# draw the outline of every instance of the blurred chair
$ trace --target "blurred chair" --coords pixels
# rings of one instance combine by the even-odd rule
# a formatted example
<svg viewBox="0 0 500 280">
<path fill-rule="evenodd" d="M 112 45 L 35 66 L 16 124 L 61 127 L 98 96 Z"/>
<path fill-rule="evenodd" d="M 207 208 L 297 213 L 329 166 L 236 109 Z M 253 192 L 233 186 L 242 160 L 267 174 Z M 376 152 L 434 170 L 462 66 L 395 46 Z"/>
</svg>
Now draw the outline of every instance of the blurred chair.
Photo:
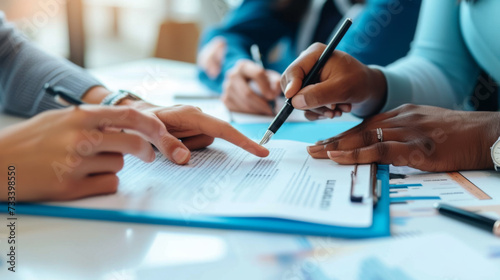
<svg viewBox="0 0 500 280">
<path fill-rule="evenodd" d="M 85 68 L 85 57 L 86 45 L 85 41 L 84 20 L 83 18 L 84 14 L 83 0 L 66 0 L 67 16 L 68 23 L 69 49 L 69 60 L 78 65 Z"/>
<path fill-rule="evenodd" d="M 181 22 L 170 20 L 166 20 L 161 24 L 155 53 L 155 57 L 181 61 L 185 62 L 194 63 L 196 62 L 197 48 L 198 42 L 200 35 L 200 29 L 197 22 Z"/>
</svg>

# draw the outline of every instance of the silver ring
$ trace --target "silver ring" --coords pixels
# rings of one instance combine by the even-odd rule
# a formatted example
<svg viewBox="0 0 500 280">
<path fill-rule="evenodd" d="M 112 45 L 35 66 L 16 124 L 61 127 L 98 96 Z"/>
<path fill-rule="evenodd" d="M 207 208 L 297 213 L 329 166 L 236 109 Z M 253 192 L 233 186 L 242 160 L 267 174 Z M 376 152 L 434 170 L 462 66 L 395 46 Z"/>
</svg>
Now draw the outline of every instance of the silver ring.
<svg viewBox="0 0 500 280">
<path fill-rule="evenodd" d="M 376 130 L 377 134 L 377 139 L 380 141 L 378 142 L 383 142 L 383 132 L 381 128 L 377 128 Z"/>
</svg>

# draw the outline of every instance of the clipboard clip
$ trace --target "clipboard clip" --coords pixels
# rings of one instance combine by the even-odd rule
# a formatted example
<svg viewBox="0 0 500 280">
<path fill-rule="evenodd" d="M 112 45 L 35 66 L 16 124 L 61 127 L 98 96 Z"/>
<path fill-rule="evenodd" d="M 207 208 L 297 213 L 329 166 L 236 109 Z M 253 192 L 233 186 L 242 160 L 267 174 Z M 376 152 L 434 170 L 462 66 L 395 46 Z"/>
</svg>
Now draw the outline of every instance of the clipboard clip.
<svg viewBox="0 0 500 280">
<path fill-rule="evenodd" d="M 350 199 L 351 203 L 363 203 L 364 200 L 369 199 L 373 199 L 373 206 L 376 207 L 381 194 L 381 181 L 377 179 L 377 164 L 372 163 L 370 167 L 370 183 L 372 191 L 370 193 L 368 197 L 360 196 L 355 196 L 354 192 L 357 179 L 357 175 L 358 165 L 356 164 L 353 171 L 351 171 L 351 180 Z"/>
</svg>

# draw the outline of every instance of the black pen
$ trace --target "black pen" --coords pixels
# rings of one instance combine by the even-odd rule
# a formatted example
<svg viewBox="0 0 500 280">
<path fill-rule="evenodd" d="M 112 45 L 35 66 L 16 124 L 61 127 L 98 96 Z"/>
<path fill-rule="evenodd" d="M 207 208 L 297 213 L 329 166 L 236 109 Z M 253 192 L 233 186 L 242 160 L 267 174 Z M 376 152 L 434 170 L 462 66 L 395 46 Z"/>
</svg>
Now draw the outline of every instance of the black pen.
<svg viewBox="0 0 500 280">
<path fill-rule="evenodd" d="M 313 83 L 316 77 L 327 61 L 331 56 L 339 43 L 352 24 L 352 20 L 349 18 L 347 18 L 332 39 L 318 60 L 304 79 L 301 88 L 303 88 Z M 286 120 L 292 112 L 294 108 L 292 104 L 291 98 L 286 100 L 285 104 L 273 121 L 266 132 L 259 145 L 265 145 L 278 130 Z"/>
<path fill-rule="evenodd" d="M 440 203 L 435 206 L 438 212 L 443 215 L 459 220 L 477 227 L 488 231 L 499 237 L 500 237 L 500 220 L 495 220 L 485 216 L 481 215 L 462 209 L 445 204 Z"/>
<path fill-rule="evenodd" d="M 47 82 L 44 86 L 45 91 L 54 97 L 57 103 L 68 106 L 73 105 L 77 106 L 78 105 L 86 104 L 86 103 L 79 99 L 75 98 L 71 92 L 65 88 L 59 86 L 53 87 L 48 83 Z"/>
<path fill-rule="evenodd" d="M 260 50 L 257 44 L 253 44 L 250 49 L 250 51 L 252 58 L 256 64 L 257 63 L 260 66 L 265 69 L 264 65 L 262 61 Z M 275 111 L 276 104 L 275 100 L 269 100 L 268 103 L 274 115 Z"/>
</svg>

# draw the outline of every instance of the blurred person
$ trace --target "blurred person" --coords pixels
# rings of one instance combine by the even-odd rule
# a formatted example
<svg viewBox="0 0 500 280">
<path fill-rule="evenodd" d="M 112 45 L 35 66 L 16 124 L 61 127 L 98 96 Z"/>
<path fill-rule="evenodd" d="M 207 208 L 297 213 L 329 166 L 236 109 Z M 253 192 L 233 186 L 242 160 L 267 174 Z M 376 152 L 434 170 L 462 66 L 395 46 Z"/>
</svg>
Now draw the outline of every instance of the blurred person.
<svg viewBox="0 0 500 280">
<path fill-rule="evenodd" d="M 268 156 L 268 151 L 240 133 L 229 124 L 203 113 L 197 108 L 189 106 L 160 107 L 147 103 L 128 93 L 113 93 L 105 88 L 85 71 L 65 60 L 51 56 L 36 47 L 6 23 L 4 15 L 0 11 L 0 102 L 5 112 L 32 118 L 19 124 L 10 126 L 0 131 L 0 201 L 8 201 L 8 170 L 14 168 L 17 172 L 15 186 L 16 201 L 63 200 L 74 199 L 92 195 L 112 193 L 117 190 L 118 178 L 116 174 L 124 165 L 123 154 L 131 154 L 147 162 L 152 162 L 156 156 L 150 142 L 172 161 L 178 164 L 186 164 L 190 158 L 190 150 L 203 148 L 211 144 L 215 137 L 222 138 L 258 156 Z M 104 106 L 86 105 L 63 108 L 44 89 L 45 83 L 64 88 L 73 93 L 75 98 L 91 104 L 103 103 L 116 106 Z M 121 133 L 122 128 L 132 133 Z"/>
<path fill-rule="evenodd" d="M 281 94 L 279 83 L 280 75 L 295 58 L 313 42 L 328 42 L 339 24 L 347 17 L 354 18 L 354 23 L 337 48 L 344 51 L 367 64 L 386 65 L 405 55 L 409 49 L 414 33 L 421 0 L 371 0 L 365 1 L 351 0 L 246 0 L 240 6 L 228 15 L 220 26 L 207 31 L 201 40 L 198 64 L 201 70 L 200 77 L 202 81 L 214 90 L 222 93 L 222 100 L 231 111 L 270 115 L 275 114 L 267 103 Z M 264 68 L 251 59 L 250 48 L 253 44 L 257 45 L 262 53 Z"/>
<path fill-rule="evenodd" d="M 383 164 L 406 165 L 426 171 L 446 171 L 499 168 L 500 162 L 500 112 L 470 112 L 477 104 L 471 104 L 471 95 L 481 69 L 493 78 L 480 83 L 479 90 L 483 90 L 481 98 L 499 94 L 496 82 L 500 80 L 500 38 L 498 34 L 500 2 L 492 0 L 460 1 L 450 0 L 424 0 L 415 38 L 409 55 L 386 67 L 367 66 L 344 52 L 336 51 L 326 64 L 319 78 L 319 82 L 301 89 L 302 80 L 326 47 L 320 43 L 312 46 L 297 59 L 284 73 L 281 83 L 287 97 L 291 99 L 295 108 L 305 110 L 307 119 L 314 120 L 329 114 L 341 115 L 338 104 L 346 105 L 356 115 L 366 118 L 363 123 L 346 132 L 320 142 L 307 149 L 314 158 L 329 158 L 339 163 L 346 164 L 378 162 Z M 432 106 L 398 105 L 409 103 Z"/>
</svg>

